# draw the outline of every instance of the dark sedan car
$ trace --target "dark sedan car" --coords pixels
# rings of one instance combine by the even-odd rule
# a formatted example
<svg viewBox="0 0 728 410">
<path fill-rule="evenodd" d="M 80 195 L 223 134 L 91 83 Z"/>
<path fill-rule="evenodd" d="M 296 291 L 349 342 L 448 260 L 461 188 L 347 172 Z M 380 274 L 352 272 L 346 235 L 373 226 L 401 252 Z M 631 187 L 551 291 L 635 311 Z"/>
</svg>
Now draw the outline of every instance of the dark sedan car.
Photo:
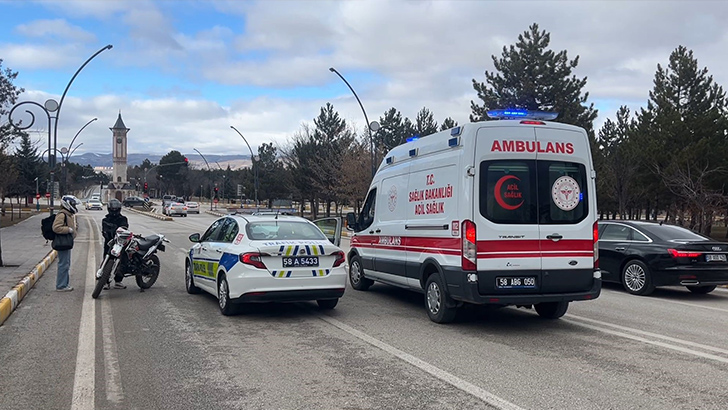
<svg viewBox="0 0 728 410">
<path fill-rule="evenodd" d="M 145 202 L 143 198 L 131 196 L 123 200 L 123 206 L 129 207 L 140 206 L 144 206 Z"/>
<path fill-rule="evenodd" d="M 686 286 L 691 292 L 705 294 L 714 290 L 717 285 L 728 284 L 728 263 L 726 259 L 728 252 L 728 243 L 720 242 L 678 226 L 642 221 L 599 221 L 599 262 L 603 281 L 621 283 L 630 294 L 647 295 L 653 292 L 656 286 Z"/>
</svg>

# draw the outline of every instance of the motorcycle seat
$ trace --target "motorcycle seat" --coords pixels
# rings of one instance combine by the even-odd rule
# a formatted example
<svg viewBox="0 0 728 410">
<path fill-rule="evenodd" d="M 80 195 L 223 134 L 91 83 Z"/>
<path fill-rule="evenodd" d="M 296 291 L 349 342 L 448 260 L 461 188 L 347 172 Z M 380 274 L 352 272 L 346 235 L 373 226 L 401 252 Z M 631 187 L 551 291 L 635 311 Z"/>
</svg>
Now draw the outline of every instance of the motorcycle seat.
<svg viewBox="0 0 728 410">
<path fill-rule="evenodd" d="M 153 235 L 143 238 L 138 239 L 139 249 L 145 251 L 149 249 L 159 240 L 159 236 L 157 235 Z"/>
</svg>

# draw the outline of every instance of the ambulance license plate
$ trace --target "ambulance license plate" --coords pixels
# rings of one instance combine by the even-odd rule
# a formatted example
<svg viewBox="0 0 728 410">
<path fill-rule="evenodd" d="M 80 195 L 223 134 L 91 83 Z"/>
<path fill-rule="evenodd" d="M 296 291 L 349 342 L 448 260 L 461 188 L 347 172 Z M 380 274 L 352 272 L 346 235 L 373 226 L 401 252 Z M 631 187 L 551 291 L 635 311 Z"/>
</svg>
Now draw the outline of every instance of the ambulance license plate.
<svg viewBox="0 0 728 410">
<path fill-rule="evenodd" d="M 525 277 L 496 277 L 496 288 L 501 289 L 536 289 L 536 282 L 535 277 L 531 276 L 527 276 Z"/>
<path fill-rule="evenodd" d="M 282 260 L 284 268 L 293 267 L 319 267 L 319 258 L 316 256 L 297 256 L 295 257 L 283 257 Z"/>
</svg>

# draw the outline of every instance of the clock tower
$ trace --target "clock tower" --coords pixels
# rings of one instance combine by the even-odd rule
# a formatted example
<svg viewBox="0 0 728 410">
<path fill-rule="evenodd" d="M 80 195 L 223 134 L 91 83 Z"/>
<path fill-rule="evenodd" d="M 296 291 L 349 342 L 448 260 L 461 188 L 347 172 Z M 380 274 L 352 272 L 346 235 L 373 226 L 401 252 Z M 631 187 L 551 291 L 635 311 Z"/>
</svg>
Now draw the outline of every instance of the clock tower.
<svg viewBox="0 0 728 410">
<path fill-rule="evenodd" d="M 123 186 L 127 181 L 127 134 L 130 129 L 126 127 L 119 112 L 118 118 L 112 129 L 111 127 L 113 142 L 112 140 L 113 173 L 113 177 L 112 181 L 118 186 Z"/>
</svg>

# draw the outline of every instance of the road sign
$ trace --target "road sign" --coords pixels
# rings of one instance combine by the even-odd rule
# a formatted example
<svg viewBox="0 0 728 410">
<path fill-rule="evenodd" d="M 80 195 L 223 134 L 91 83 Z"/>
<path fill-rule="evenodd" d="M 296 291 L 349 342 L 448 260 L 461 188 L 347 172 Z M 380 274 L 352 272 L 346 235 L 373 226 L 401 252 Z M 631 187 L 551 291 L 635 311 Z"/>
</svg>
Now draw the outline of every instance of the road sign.
<svg viewBox="0 0 728 410">
<path fill-rule="evenodd" d="M 45 195 L 46 198 L 50 198 L 51 195 L 48 191 Z"/>
<path fill-rule="evenodd" d="M 214 201 L 215 204 L 219 203 L 218 202 L 218 198 L 215 198 Z"/>
<path fill-rule="evenodd" d="M 36 199 L 42 198 L 41 197 L 41 195 L 40 194 L 36 194 Z"/>
</svg>

